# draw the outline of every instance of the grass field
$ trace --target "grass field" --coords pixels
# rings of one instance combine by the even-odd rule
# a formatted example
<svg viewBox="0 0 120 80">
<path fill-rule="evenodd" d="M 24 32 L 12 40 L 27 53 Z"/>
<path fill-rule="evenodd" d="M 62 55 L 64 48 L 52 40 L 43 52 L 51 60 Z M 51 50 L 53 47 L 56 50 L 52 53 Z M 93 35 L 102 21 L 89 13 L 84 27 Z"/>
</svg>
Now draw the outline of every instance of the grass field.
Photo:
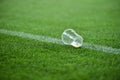
<svg viewBox="0 0 120 80">
<path fill-rule="evenodd" d="M 60 39 L 62 32 L 66 29 L 71 28 L 75 30 L 75 31 L 83 36 L 85 42 L 92 44 L 94 44 L 116 48 L 120 49 L 120 1 L 110 0 L 0 0 L 0 29 L 3 29 L 27 33 Z M 90 49 L 80 48 L 77 49 L 71 46 L 62 45 L 45 42 L 23 38 L 16 36 L 12 36 L 0 33 L 0 80 L 120 80 L 120 54 L 116 54 L 93 50 Z"/>
</svg>

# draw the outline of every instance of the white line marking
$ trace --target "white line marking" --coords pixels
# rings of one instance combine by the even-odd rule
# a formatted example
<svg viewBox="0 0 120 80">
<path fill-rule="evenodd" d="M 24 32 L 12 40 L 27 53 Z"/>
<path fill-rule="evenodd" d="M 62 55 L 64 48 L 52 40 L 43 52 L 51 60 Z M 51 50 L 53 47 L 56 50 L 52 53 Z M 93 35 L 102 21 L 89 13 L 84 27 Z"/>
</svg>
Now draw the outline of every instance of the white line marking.
<svg viewBox="0 0 120 80">
<path fill-rule="evenodd" d="M 19 37 L 32 39 L 45 42 L 49 42 L 63 45 L 63 43 L 60 39 L 48 37 L 38 35 L 34 35 L 29 33 L 20 32 L 8 30 L 2 29 L 0 29 L 0 33 L 9 35 L 14 36 L 18 36 Z M 110 47 L 98 45 L 86 43 L 85 44 L 84 42 L 82 47 L 94 50 L 101 51 L 108 53 L 112 53 L 119 54 L 120 53 L 120 49 Z"/>
<path fill-rule="evenodd" d="M 83 47 L 86 48 L 94 50 L 101 51 L 108 53 L 120 54 L 120 49 L 116 48 L 108 47 L 109 46 L 104 46 L 93 44 L 85 43 L 84 42 Z"/>
</svg>

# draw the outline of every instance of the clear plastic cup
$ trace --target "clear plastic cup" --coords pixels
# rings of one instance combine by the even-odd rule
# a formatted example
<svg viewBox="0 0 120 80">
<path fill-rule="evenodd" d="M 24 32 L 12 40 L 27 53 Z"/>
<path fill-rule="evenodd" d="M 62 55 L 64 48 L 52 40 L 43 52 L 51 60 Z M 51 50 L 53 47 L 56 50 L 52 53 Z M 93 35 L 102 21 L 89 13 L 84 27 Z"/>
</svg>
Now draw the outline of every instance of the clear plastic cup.
<svg viewBox="0 0 120 80">
<path fill-rule="evenodd" d="M 82 36 L 78 35 L 73 29 L 66 29 L 62 34 L 62 42 L 67 45 L 71 45 L 77 48 L 82 46 L 83 42 L 83 40 Z"/>
</svg>

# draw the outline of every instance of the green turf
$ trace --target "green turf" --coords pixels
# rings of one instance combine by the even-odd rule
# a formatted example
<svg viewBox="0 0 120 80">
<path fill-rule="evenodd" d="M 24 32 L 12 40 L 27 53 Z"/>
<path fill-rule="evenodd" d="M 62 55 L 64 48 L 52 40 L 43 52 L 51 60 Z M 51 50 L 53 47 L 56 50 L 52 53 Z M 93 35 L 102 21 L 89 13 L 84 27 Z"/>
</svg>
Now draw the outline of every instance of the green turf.
<svg viewBox="0 0 120 80">
<path fill-rule="evenodd" d="M 72 28 L 78 33 L 82 35 L 84 39 L 84 42 L 88 42 L 88 43 L 101 45 L 108 46 L 115 48 L 120 48 L 120 1 L 110 0 L 0 0 L 0 29 L 3 29 L 23 32 L 40 35 L 47 36 L 60 39 L 63 31 L 68 28 Z M 26 39 L 21 38 L 16 36 L 11 36 L 3 34 L 0 34 L 0 80 L 120 80 L 120 54 L 105 53 L 100 51 L 98 51 L 82 48 L 76 49 L 70 46 L 61 45 L 44 42 L 34 40 Z"/>
</svg>

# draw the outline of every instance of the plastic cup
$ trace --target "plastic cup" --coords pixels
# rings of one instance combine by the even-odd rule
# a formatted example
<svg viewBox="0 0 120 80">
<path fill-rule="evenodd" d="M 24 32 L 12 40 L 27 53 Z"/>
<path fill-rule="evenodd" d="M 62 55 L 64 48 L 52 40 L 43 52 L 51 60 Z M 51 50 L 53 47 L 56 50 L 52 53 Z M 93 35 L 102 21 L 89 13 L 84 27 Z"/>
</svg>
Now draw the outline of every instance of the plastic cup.
<svg viewBox="0 0 120 80">
<path fill-rule="evenodd" d="M 61 38 L 62 36 L 62 42 L 67 45 L 71 45 L 77 48 L 82 46 L 83 42 L 83 40 L 82 36 L 78 35 L 73 29 L 66 29 L 62 34 Z"/>
</svg>

